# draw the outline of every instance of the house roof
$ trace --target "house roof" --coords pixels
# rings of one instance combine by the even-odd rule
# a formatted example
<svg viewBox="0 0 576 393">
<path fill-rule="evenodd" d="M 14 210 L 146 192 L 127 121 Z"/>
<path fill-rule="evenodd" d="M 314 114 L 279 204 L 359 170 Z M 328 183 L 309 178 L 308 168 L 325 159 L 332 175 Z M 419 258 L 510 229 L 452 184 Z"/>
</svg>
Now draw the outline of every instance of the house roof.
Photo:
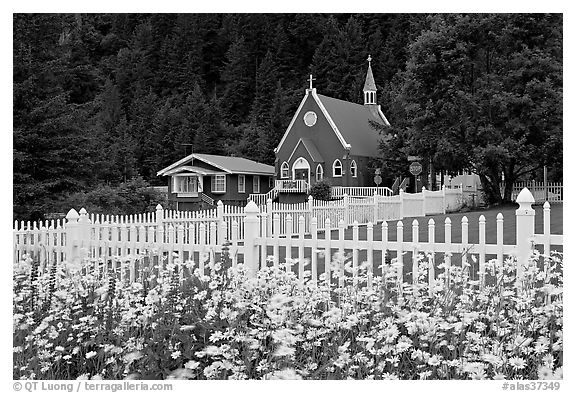
<svg viewBox="0 0 576 393">
<path fill-rule="evenodd" d="M 206 175 L 221 174 L 224 172 L 221 170 L 217 170 L 217 171 L 199 167 L 197 166 L 192 166 L 184 165 L 182 166 L 176 167 L 170 170 L 168 170 L 163 174 L 166 175 L 171 175 L 186 172 L 197 173 L 195 174 Z"/>
<path fill-rule="evenodd" d="M 367 156 L 373 157 L 379 155 L 379 150 L 380 140 L 382 137 L 372 123 L 389 126 L 388 121 L 379 108 L 374 105 L 362 105 L 341 100 L 318 94 L 316 95 L 322 103 L 334 124 L 346 143 L 351 145 L 350 152 L 351 155 Z"/>
<path fill-rule="evenodd" d="M 198 160 L 204 162 L 229 174 L 242 174 L 265 175 L 274 175 L 274 167 L 244 158 L 238 157 L 232 157 L 216 155 L 200 154 L 194 153 L 180 160 L 161 170 L 157 174 L 157 176 L 163 176 L 173 173 L 173 169 L 183 165 L 193 160 Z M 201 168 L 204 172 L 209 170 Z"/>
<path fill-rule="evenodd" d="M 311 139 L 305 138 L 300 138 L 298 142 L 294 148 L 288 160 L 289 162 L 299 146 L 302 142 L 303 145 L 310 155 L 310 156 L 314 162 L 324 162 L 324 159 Z"/>
</svg>

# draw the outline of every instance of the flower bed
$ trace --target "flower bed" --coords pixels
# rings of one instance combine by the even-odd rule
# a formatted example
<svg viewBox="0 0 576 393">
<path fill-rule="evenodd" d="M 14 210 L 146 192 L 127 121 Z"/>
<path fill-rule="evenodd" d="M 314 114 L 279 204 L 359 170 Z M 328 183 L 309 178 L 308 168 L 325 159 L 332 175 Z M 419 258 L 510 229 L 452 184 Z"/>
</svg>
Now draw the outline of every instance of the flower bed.
<svg viewBox="0 0 576 393">
<path fill-rule="evenodd" d="M 486 284 L 481 290 L 478 282 L 470 279 L 468 267 L 451 266 L 446 274 L 440 274 L 429 291 L 427 275 L 428 259 L 423 255 L 417 285 L 398 284 L 395 262 L 385 267 L 384 277 L 372 277 L 370 287 L 362 266 L 353 279 L 348 264 L 345 275 L 338 267 L 345 256 L 334 257 L 333 276 L 328 285 L 325 275 L 319 284 L 299 279 L 284 266 L 263 268 L 254 279 L 248 278 L 242 264 L 234 268 L 227 266 L 229 260 L 211 265 L 203 275 L 191 262 L 176 261 L 163 268 L 161 274 L 145 270 L 141 283 L 125 283 L 109 270 L 103 274 L 83 273 L 72 265 L 52 266 L 48 274 L 38 275 L 38 264 L 23 260 L 14 268 L 14 379 L 157 379 L 174 378 L 197 379 L 520 379 L 562 379 L 563 280 L 561 255 L 557 254 L 548 259 L 535 255 L 521 279 L 516 279 L 516 263 L 509 258 L 500 266 L 494 261 L 488 262 Z"/>
</svg>

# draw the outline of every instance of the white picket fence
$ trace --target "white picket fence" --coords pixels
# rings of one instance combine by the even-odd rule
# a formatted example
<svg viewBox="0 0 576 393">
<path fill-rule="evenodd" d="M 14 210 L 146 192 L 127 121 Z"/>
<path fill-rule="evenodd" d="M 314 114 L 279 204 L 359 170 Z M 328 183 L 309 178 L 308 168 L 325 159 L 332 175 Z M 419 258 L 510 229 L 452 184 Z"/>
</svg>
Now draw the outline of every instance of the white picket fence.
<svg viewBox="0 0 576 393">
<path fill-rule="evenodd" d="M 541 245 L 544 253 L 549 256 L 552 246 L 563 246 L 563 236 L 550 233 L 550 204 L 545 202 L 543 212 L 543 233 L 535 234 L 535 212 L 531 206 L 535 200 L 527 189 L 516 198 L 519 206 L 516 212 L 516 244 L 504 244 L 504 220 L 501 212 L 496 219 L 496 242 L 487 243 L 486 218 L 480 215 L 478 222 L 478 241 L 469 242 L 469 222 L 467 216 L 454 225 L 449 217 L 439 224 L 431 217 L 427 224 L 427 239 L 421 239 L 418 221 L 413 220 L 410 240 L 405 237 L 403 222 L 389 223 L 385 221 L 378 228 L 379 236 L 375 236 L 375 226 L 369 221 L 366 226 L 364 239 L 360 239 L 360 227 L 358 222 L 353 222 L 350 236 L 343 216 L 311 216 L 309 235 L 306 230 L 306 217 L 302 214 L 296 217 L 294 211 L 287 211 L 284 218 L 278 213 L 274 213 L 271 219 L 252 201 L 244 209 L 242 218 L 229 213 L 230 221 L 200 223 L 197 228 L 186 221 L 179 222 L 180 217 L 162 217 L 164 225 L 151 225 L 152 215 L 147 215 L 139 221 L 118 223 L 110 217 L 104 217 L 105 225 L 98 224 L 102 217 L 89 216 L 83 208 L 79 213 L 72 209 L 68 214 L 65 223 L 52 222 L 48 225 L 16 227 L 14 231 L 14 248 L 17 260 L 25 253 L 40 259 L 40 271 L 45 272 L 48 264 L 89 260 L 94 269 L 110 269 L 110 260 L 122 280 L 134 281 L 142 277 L 144 267 L 157 267 L 160 271 L 178 255 L 181 260 L 192 260 L 203 271 L 221 257 L 226 243 L 233 266 L 242 261 L 252 274 L 269 262 L 278 265 L 283 262 L 302 279 L 308 276 L 315 282 L 323 281 L 321 275 L 343 267 L 351 259 L 353 279 L 358 273 L 357 267 L 364 266 L 369 278 L 382 274 L 390 258 L 401 261 L 399 279 L 410 280 L 418 268 L 418 255 L 423 252 L 432 256 L 428 262 L 435 265 L 437 257 L 443 258 L 447 266 L 468 262 L 481 282 L 487 259 L 495 258 L 500 264 L 506 255 L 516 255 L 520 265 L 526 262 L 534 247 Z M 443 224 L 444 238 L 440 243 L 436 238 L 436 229 Z M 453 242 L 453 232 L 460 228 L 459 242 Z M 273 228 L 270 234 L 263 234 L 270 222 Z M 239 239 L 241 224 L 244 229 L 244 240 Z M 430 281 L 434 280 L 435 269 L 430 269 Z M 286 233 L 280 234 L 282 224 Z M 334 214 L 330 206 L 328 215 Z"/>
<path fill-rule="evenodd" d="M 512 194 L 511 199 L 515 200 L 521 191 L 525 188 L 529 189 L 533 196 L 536 202 L 543 202 L 548 201 L 552 203 L 563 202 L 563 183 L 554 183 L 548 182 L 546 185 L 544 182 L 526 181 L 513 184 Z M 501 194 L 503 197 L 504 190 L 502 186 L 501 190 Z M 546 195 L 546 189 L 548 192 Z"/>
<path fill-rule="evenodd" d="M 518 270 L 521 275 L 520 266 L 526 263 L 535 246 L 542 245 L 544 254 L 550 256 L 551 246 L 562 246 L 564 236 L 550 233 L 550 203 L 545 203 L 543 211 L 543 234 L 535 234 L 535 212 L 531 206 L 534 201 L 528 189 L 516 199 L 520 207 L 516 210 L 516 244 L 504 244 L 504 218 L 500 212 L 496 219 L 496 242 L 487 243 L 486 220 L 482 214 L 478 222 L 478 240 L 474 243 L 469 241 L 469 222 L 467 217 L 463 217 L 460 223 L 460 242 L 452 242 L 453 226 L 450 217 L 444 220 L 444 242 L 437 242 L 435 236 L 437 224 L 432 217 L 428 222 L 428 236 L 426 240 L 419 238 L 419 225 L 417 220 L 413 221 L 411 239 L 404 239 L 404 224 L 399 220 L 394 226 L 384 221 L 380 227 L 381 234 L 376 241 L 372 222 L 367 223 L 365 240 L 359 240 L 359 222 L 353 222 L 351 239 L 345 237 L 346 225 L 343 219 L 335 222 L 328 218 L 322 224 L 315 216 L 311 220 L 311 235 L 307 236 L 305 216 L 300 216 L 296 222 L 296 232 L 290 229 L 294 228 L 292 216 L 287 216 L 287 232 L 284 236 L 273 234 L 269 236 L 247 237 L 244 242 L 244 258 L 252 271 L 256 271 L 271 260 L 274 265 L 279 265 L 282 261 L 286 261 L 287 267 L 296 270 L 301 278 L 309 276 L 317 282 L 321 273 L 326 273 L 329 278 L 331 269 L 338 269 L 342 272 L 347 259 L 343 256 L 349 254 L 352 260 L 352 275 L 357 274 L 357 268 L 363 264 L 367 268 L 368 277 L 381 274 L 386 267 L 386 258 L 395 258 L 402 262 L 399 277 L 406 278 L 402 270 L 407 262 L 412 266 L 411 277 L 415 278 L 417 274 L 419 255 L 424 252 L 431 255 L 430 283 L 434 280 L 435 255 L 441 254 L 448 267 L 453 263 L 453 256 L 457 256 L 462 267 L 465 261 L 476 269 L 477 276 L 482 284 L 488 258 L 493 258 L 502 263 L 506 255 L 515 255 L 519 260 Z M 245 219 L 247 233 L 257 233 L 247 228 L 261 224 L 258 215 L 262 215 L 254 204 L 245 208 L 247 215 Z M 280 228 L 280 216 L 273 215 L 273 227 Z M 322 225 L 324 229 L 324 236 L 319 235 L 317 230 Z M 309 259 L 309 266 L 301 261 Z"/>
<path fill-rule="evenodd" d="M 354 187 L 336 186 L 331 187 L 331 194 L 332 198 L 342 197 L 345 195 L 353 197 L 367 197 L 375 195 L 386 196 L 390 196 L 394 194 L 391 189 L 387 187 Z"/>
<path fill-rule="evenodd" d="M 83 218 L 90 227 L 91 239 L 102 241 L 111 238 L 129 242 L 133 239 L 146 239 L 140 243 L 155 243 L 147 239 L 165 239 L 172 229 L 176 236 L 180 228 L 191 243 L 206 244 L 222 244 L 225 239 L 232 239 L 235 235 L 241 242 L 245 237 L 244 219 L 245 215 L 244 207 L 227 205 L 219 201 L 215 209 L 192 211 L 167 210 L 158 205 L 155 212 L 135 215 L 112 215 L 88 214 L 83 208 L 79 214 L 71 211 L 66 222 L 35 223 L 15 222 L 13 233 L 14 239 L 14 259 L 19 260 L 23 255 L 33 252 L 40 243 L 47 250 L 43 253 L 53 253 L 51 260 L 62 260 L 65 246 L 66 227 L 75 214 Z M 283 235 L 290 232 L 298 232 L 299 217 L 304 217 L 305 234 L 324 229 L 328 218 L 333 224 L 343 221 L 346 228 L 356 222 L 362 225 L 405 218 L 444 213 L 460 206 L 462 202 L 462 189 L 444 189 L 440 191 L 428 191 L 424 189 L 422 193 L 412 194 L 402 192 L 395 196 L 350 197 L 346 195 L 338 200 L 327 201 L 315 200 L 310 196 L 306 203 L 289 204 L 273 202 L 269 199 L 265 205 L 260 206 L 259 229 L 257 234 L 262 236 Z M 274 227 L 272 219 L 273 215 L 279 217 L 280 226 Z M 237 233 L 233 233 L 233 222 L 237 223 Z M 311 224 L 313 219 L 317 219 L 315 229 Z M 111 251 L 106 255 L 113 255 Z"/>
</svg>

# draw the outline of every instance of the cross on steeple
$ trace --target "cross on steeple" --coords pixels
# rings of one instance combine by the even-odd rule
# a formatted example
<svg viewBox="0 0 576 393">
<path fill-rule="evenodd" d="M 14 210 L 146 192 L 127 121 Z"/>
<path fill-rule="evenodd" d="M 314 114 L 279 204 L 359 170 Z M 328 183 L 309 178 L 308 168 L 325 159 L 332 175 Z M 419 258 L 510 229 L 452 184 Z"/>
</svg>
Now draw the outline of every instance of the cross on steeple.
<svg viewBox="0 0 576 393">
<path fill-rule="evenodd" d="M 313 78 L 312 74 L 310 74 L 309 79 L 309 88 L 311 91 L 313 87 L 312 85 L 312 81 L 317 79 L 315 78 Z"/>
</svg>

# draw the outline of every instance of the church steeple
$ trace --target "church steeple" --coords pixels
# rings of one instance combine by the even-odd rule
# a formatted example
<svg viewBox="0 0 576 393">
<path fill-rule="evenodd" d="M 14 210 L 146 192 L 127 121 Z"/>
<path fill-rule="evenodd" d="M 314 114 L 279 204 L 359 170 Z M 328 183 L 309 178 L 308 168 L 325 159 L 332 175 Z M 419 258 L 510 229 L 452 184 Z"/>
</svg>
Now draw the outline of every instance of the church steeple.
<svg viewBox="0 0 576 393">
<path fill-rule="evenodd" d="M 364 105 L 376 105 L 376 93 L 377 89 L 371 67 L 371 62 L 372 58 L 369 54 L 367 61 L 368 61 L 368 69 L 364 86 L 363 90 L 364 94 Z"/>
</svg>

